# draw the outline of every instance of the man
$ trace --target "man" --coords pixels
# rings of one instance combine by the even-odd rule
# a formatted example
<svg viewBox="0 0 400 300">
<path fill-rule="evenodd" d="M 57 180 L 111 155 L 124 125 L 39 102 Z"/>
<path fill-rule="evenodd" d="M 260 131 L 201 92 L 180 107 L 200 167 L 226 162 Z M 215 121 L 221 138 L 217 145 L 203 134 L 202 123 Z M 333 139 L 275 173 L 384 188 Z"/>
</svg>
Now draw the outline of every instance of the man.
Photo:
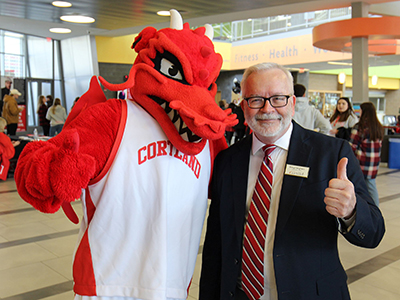
<svg viewBox="0 0 400 300">
<path fill-rule="evenodd" d="M 18 107 L 17 99 L 21 96 L 21 94 L 17 89 L 13 89 L 10 91 L 10 95 L 6 95 L 4 98 L 3 110 L 2 115 L 7 121 L 7 134 L 11 136 L 16 135 L 16 132 L 18 124 L 19 118 L 19 114 L 22 109 Z"/>
<path fill-rule="evenodd" d="M 313 106 L 308 104 L 308 99 L 306 96 L 306 89 L 304 85 L 300 84 L 294 84 L 294 95 L 296 96 L 295 113 L 293 119 L 300 125 L 305 128 L 323 133 L 328 134 L 331 129 L 331 126 L 329 120 L 325 119 L 321 112 Z"/>
<path fill-rule="evenodd" d="M 369 196 L 359 165 L 347 142 L 304 129 L 292 120 L 296 98 L 293 94 L 293 80 L 291 74 L 281 66 L 273 63 L 254 65 L 245 71 L 242 82 L 243 108 L 246 121 L 254 133 L 220 153 L 216 159 L 211 187 L 211 203 L 203 254 L 203 261 L 200 285 L 200 300 L 229 299 L 257 299 L 280 300 L 284 299 L 331 300 L 350 299 L 346 281 L 347 277 L 338 255 L 337 242 L 338 230 L 352 244 L 369 248 L 377 247 L 385 232 L 382 215 Z M 269 210 L 269 214 L 259 205 L 259 212 L 268 224 L 259 224 L 260 216 L 253 217 L 257 196 L 264 199 L 257 180 L 261 167 L 262 172 L 268 166 L 269 174 L 259 178 L 260 182 L 271 181 L 271 171 L 273 175 L 269 204 L 266 199 L 264 204 Z M 272 151 L 264 161 L 263 145 L 269 145 Z M 249 206 L 251 218 L 246 222 Z M 262 189 L 269 191 L 270 187 L 263 185 Z M 254 224 L 264 229 L 254 229 Z M 258 240 L 258 246 L 251 241 Z M 258 192 L 252 197 L 255 188 Z"/>
<path fill-rule="evenodd" d="M 3 104 L 3 100 L 5 95 L 9 95 L 12 82 L 11 79 L 7 78 L 5 81 L 5 87 L 1 89 L 0 107 L 0 117 L 2 113 Z"/>
</svg>

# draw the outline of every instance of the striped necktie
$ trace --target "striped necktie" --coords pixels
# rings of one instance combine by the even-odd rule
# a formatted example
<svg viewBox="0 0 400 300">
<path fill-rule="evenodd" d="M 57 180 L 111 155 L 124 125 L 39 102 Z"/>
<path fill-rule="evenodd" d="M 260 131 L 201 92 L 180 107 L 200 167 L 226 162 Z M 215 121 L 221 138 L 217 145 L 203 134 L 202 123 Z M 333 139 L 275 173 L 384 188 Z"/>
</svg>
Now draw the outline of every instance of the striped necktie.
<svg viewBox="0 0 400 300">
<path fill-rule="evenodd" d="M 258 177 L 255 187 L 254 192 L 250 206 L 245 232 L 243 245 L 242 264 L 242 287 L 249 299 L 255 300 L 260 298 L 264 293 L 264 252 L 265 240 L 268 218 L 270 203 L 273 178 L 273 167 L 272 162 L 269 158 L 270 153 L 277 147 L 273 145 L 265 145 L 263 148 L 265 155 Z"/>
</svg>

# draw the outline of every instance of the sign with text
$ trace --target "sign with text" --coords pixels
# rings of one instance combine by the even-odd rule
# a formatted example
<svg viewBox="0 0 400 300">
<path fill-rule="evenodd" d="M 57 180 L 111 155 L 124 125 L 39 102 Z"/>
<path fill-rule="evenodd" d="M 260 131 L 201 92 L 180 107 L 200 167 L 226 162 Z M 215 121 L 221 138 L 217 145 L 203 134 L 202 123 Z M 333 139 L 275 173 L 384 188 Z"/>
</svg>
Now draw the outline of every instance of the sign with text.
<svg viewBox="0 0 400 300">
<path fill-rule="evenodd" d="M 303 35 L 249 44 L 236 46 L 232 44 L 231 54 L 230 69 L 244 69 L 255 64 L 265 62 L 274 62 L 279 64 L 286 65 L 309 63 L 324 61 L 350 59 L 352 57 L 351 53 L 344 53 L 325 50 L 317 48 L 312 45 L 312 34 L 306 34 L 308 35 Z"/>
</svg>

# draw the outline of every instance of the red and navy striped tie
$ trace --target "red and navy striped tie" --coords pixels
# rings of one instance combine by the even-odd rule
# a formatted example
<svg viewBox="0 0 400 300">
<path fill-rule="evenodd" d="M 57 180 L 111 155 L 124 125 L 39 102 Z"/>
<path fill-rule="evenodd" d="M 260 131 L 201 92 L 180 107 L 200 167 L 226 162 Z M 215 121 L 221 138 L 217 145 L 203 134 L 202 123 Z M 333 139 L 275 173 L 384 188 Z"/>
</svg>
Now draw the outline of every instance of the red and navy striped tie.
<svg viewBox="0 0 400 300">
<path fill-rule="evenodd" d="M 273 166 L 272 162 L 269 158 L 270 153 L 277 147 L 273 145 L 265 145 L 263 148 L 265 155 L 258 177 L 251 202 L 245 231 L 242 261 L 242 287 L 249 299 L 255 300 L 260 298 L 264 293 L 264 253 L 265 239 L 270 205 L 273 176 Z"/>
</svg>

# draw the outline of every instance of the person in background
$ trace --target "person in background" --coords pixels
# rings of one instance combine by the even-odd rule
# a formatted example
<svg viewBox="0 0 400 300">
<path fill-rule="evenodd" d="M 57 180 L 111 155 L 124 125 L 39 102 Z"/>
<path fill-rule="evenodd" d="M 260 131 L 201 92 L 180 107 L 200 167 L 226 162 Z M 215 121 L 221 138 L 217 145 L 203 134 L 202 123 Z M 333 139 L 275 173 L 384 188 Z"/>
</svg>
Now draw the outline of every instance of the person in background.
<svg viewBox="0 0 400 300">
<path fill-rule="evenodd" d="M 235 130 L 234 129 L 232 126 L 227 126 L 225 130 L 225 135 L 226 141 L 228 145 L 228 147 L 231 143 L 232 138 Z M 234 113 L 234 109 L 232 109 L 231 104 L 228 104 L 225 99 L 221 99 L 218 104 L 221 109 L 225 110 L 231 107 L 232 113 Z"/>
<path fill-rule="evenodd" d="M 51 107 L 53 104 L 53 96 L 51 95 L 47 95 L 46 97 L 47 101 L 46 102 L 48 107 Z"/>
<path fill-rule="evenodd" d="M 332 127 L 331 134 L 335 136 L 346 140 L 350 139 L 351 130 L 354 125 L 358 122 L 358 118 L 354 112 L 351 104 L 349 98 L 345 97 L 342 97 L 338 99 L 336 108 L 334 114 L 331 116 L 330 121 Z"/>
<path fill-rule="evenodd" d="M 397 127 L 390 129 L 390 133 L 388 134 L 400 134 L 400 115 L 397 116 L 397 121 L 395 126 Z"/>
<path fill-rule="evenodd" d="M 242 86 L 243 100 L 241 104 L 247 122 L 253 133 L 220 153 L 215 161 L 210 188 L 211 202 L 203 251 L 199 300 L 297 299 L 318 300 L 350 300 L 345 271 L 340 261 L 338 250 L 338 231 L 348 242 L 362 247 L 373 248 L 379 244 L 385 232 L 384 220 L 379 209 L 370 197 L 358 162 L 347 141 L 304 129 L 292 120 L 296 98 L 293 94 L 293 77 L 287 69 L 275 63 L 263 63 L 248 68 L 243 75 Z"/>
<path fill-rule="evenodd" d="M 46 98 L 44 95 L 40 95 L 38 99 L 38 107 L 37 112 L 39 119 L 39 124 L 42 128 L 43 129 L 43 133 L 45 136 L 49 136 L 50 123 L 49 120 L 46 119 L 48 108 L 46 104 Z"/>
<path fill-rule="evenodd" d="M 375 105 L 371 102 L 365 102 L 360 105 L 361 110 L 360 114 L 361 114 L 359 122 L 354 126 L 351 132 L 351 136 L 349 142 L 360 164 L 368 189 L 369 194 L 377 206 L 379 206 L 379 198 L 375 180 L 377 175 L 380 161 L 382 142 L 384 135 L 384 129 L 377 117 Z"/>
<path fill-rule="evenodd" d="M 228 105 L 225 99 L 223 99 L 218 102 L 220 103 L 218 103 L 220 108 L 224 110 L 228 108 Z"/>
<path fill-rule="evenodd" d="M 17 99 L 21 96 L 21 94 L 17 89 L 13 89 L 10 91 L 10 95 L 6 95 L 3 100 L 4 100 L 2 116 L 6 119 L 7 123 L 7 133 L 9 136 L 13 136 L 17 134 L 16 133 L 18 125 L 19 118 L 19 114 L 23 109 L 18 107 Z"/>
<path fill-rule="evenodd" d="M 296 96 L 295 113 L 293 119 L 300 125 L 305 128 L 326 134 L 329 134 L 331 127 L 329 120 L 325 119 L 321 112 L 316 108 L 308 103 L 308 99 L 306 96 L 306 89 L 304 85 L 300 84 L 294 84 L 294 95 Z"/>
<path fill-rule="evenodd" d="M 14 147 L 18 146 L 21 143 L 18 141 L 11 141 L 11 139 L 4 133 L 7 123 L 6 119 L 0 117 L 0 179 L 5 180 L 7 179 L 7 176 L 10 163 L 9 160 L 14 157 L 15 151 Z"/>
<path fill-rule="evenodd" d="M 48 110 L 47 113 L 46 117 L 50 122 L 50 136 L 53 137 L 59 133 L 60 133 L 66 120 L 67 116 L 65 108 L 61 105 L 61 101 L 59 98 L 55 98 L 54 103 Z"/>
<path fill-rule="evenodd" d="M 241 106 L 240 105 L 240 104 L 235 103 L 235 102 L 239 100 L 234 100 L 235 107 L 236 105 L 235 113 L 237 116 L 238 122 L 239 120 L 238 124 L 233 127 L 235 131 L 234 140 L 234 144 L 242 139 L 243 139 L 246 133 L 246 128 L 244 114 Z"/>
<path fill-rule="evenodd" d="M 5 87 L 1 89 L 0 106 L 0 116 L 2 115 L 3 101 L 5 95 L 9 95 L 10 94 L 10 90 L 11 88 L 12 82 L 10 78 L 7 78 L 5 81 Z"/>
<path fill-rule="evenodd" d="M 76 97 L 71 108 L 71 111 L 79 99 L 81 97 L 78 97 L 80 96 Z"/>
</svg>

